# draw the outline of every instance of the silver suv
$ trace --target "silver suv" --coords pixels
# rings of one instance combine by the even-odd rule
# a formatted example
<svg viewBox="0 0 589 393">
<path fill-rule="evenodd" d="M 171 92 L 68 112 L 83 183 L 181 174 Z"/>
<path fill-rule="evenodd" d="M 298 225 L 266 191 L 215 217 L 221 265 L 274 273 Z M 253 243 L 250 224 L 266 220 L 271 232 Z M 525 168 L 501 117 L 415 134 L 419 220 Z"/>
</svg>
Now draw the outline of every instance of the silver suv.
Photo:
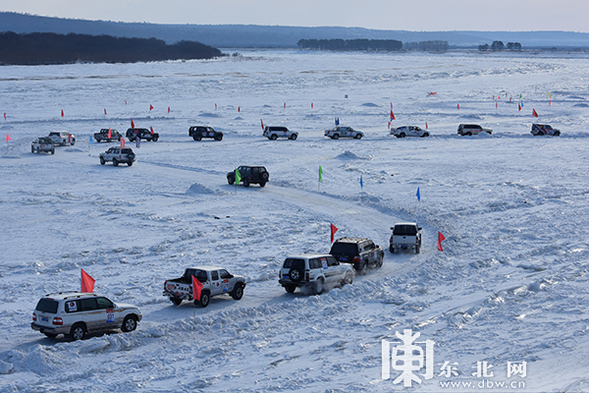
<svg viewBox="0 0 589 393">
<path fill-rule="evenodd" d="M 311 289 L 313 294 L 321 294 L 326 287 L 343 286 L 346 284 L 351 284 L 354 276 L 354 272 L 351 266 L 347 264 L 340 264 L 338 260 L 333 256 L 328 254 L 304 254 L 300 255 L 287 257 L 279 273 L 279 282 L 285 289 L 289 293 L 293 293 L 297 287 L 305 287 Z"/>
<path fill-rule="evenodd" d="M 271 140 L 275 140 L 280 137 L 281 138 L 287 138 L 292 140 L 296 140 L 298 136 L 298 132 L 288 130 L 288 128 L 283 126 L 266 126 L 263 132 L 263 136 Z"/>
<path fill-rule="evenodd" d="M 96 333 L 120 328 L 124 332 L 129 332 L 136 329 L 138 322 L 142 320 L 142 315 L 138 307 L 127 304 L 116 304 L 107 298 L 91 293 L 70 292 L 64 293 L 49 294 L 40 299 L 32 315 L 33 321 L 31 325 L 32 329 L 39 331 L 52 339 L 61 334 L 74 340 L 81 340 L 89 333 Z"/>
<path fill-rule="evenodd" d="M 75 145 L 75 136 L 66 131 L 60 131 L 58 132 L 50 132 L 48 136 L 52 140 L 55 145 L 60 145 L 65 146 L 66 144 Z"/>
<path fill-rule="evenodd" d="M 492 130 L 490 129 L 484 128 L 479 125 L 473 124 L 460 124 L 458 127 L 458 132 L 457 130 L 458 135 L 465 136 L 477 135 L 480 133 L 486 133 L 490 135 L 492 134 Z"/>
</svg>

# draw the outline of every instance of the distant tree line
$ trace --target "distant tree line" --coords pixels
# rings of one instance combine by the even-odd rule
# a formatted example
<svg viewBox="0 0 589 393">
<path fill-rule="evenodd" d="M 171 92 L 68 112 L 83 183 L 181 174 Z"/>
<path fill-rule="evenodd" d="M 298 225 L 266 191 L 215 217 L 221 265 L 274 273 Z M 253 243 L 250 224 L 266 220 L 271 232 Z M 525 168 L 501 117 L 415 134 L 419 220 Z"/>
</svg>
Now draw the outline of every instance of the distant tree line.
<svg viewBox="0 0 589 393">
<path fill-rule="evenodd" d="M 446 51 L 449 49 L 449 45 L 448 41 L 443 41 L 435 40 L 433 41 L 410 42 L 404 44 L 404 48 L 408 50 L 429 51 Z"/>
<path fill-rule="evenodd" d="M 510 50 L 521 51 L 522 47 L 521 43 L 517 42 L 508 42 L 506 46 L 502 41 L 493 41 L 492 45 L 490 47 L 488 44 L 480 45 L 478 46 L 479 51 L 488 51 L 489 49 L 493 51 L 500 51 L 505 49 Z"/>
<path fill-rule="evenodd" d="M 39 64 L 63 64 L 79 62 L 94 62 L 123 63 L 187 59 L 207 59 L 224 55 L 220 50 L 195 41 L 181 41 L 172 45 L 167 45 L 165 41 L 154 38 L 123 38 L 104 35 L 96 36 L 81 34 L 69 34 L 65 35 L 50 33 L 17 34 L 13 32 L 0 33 L 0 64 L 34 65 Z"/>
<path fill-rule="evenodd" d="M 396 51 L 402 49 L 403 44 L 401 41 L 393 40 L 358 39 L 345 40 L 343 39 L 302 39 L 297 42 L 297 47 L 304 49 L 323 50 L 346 51 Z"/>
</svg>

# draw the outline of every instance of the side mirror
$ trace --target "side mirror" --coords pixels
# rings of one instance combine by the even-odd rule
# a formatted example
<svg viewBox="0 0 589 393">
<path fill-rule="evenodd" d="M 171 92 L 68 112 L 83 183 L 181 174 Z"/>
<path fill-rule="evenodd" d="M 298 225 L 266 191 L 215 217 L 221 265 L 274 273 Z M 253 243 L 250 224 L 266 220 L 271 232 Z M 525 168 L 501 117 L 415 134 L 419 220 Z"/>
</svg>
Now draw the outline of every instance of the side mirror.
<svg viewBox="0 0 589 393">
<path fill-rule="evenodd" d="M 423 229 L 420 227 L 418 227 L 419 232 L 421 230 Z"/>
<path fill-rule="evenodd" d="M 394 230 L 394 227 L 390 227 L 390 230 Z"/>
</svg>

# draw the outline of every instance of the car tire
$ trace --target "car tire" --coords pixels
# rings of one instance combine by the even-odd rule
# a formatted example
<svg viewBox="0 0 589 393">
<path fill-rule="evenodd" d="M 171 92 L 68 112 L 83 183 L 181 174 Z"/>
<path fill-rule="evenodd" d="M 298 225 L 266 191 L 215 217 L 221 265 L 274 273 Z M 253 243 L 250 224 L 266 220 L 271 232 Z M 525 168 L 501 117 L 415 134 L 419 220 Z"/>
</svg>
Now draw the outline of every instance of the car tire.
<svg viewBox="0 0 589 393">
<path fill-rule="evenodd" d="M 237 284 L 232 293 L 231 292 L 231 297 L 235 300 L 239 300 L 243 297 L 244 291 L 244 286 L 241 284 Z"/>
<path fill-rule="evenodd" d="M 250 183 L 249 180 L 245 179 L 247 180 L 243 180 L 243 183 L 244 187 L 249 187 Z"/>
<path fill-rule="evenodd" d="M 383 255 L 382 255 L 377 258 L 377 262 L 376 266 L 378 267 L 382 267 L 383 266 L 384 252 Z"/>
<path fill-rule="evenodd" d="M 366 275 L 367 273 L 368 268 L 366 263 L 362 263 L 359 267 L 358 272 L 361 275 Z"/>
<path fill-rule="evenodd" d="M 265 187 L 266 183 L 267 182 L 262 181 L 260 182 L 259 183 L 260 188 L 261 187 Z"/>
<path fill-rule="evenodd" d="M 472 136 L 472 132 L 467 132 L 463 135 L 469 136 Z"/>
<path fill-rule="evenodd" d="M 202 139 L 202 135 L 197 134 L 192 138 L 196 141 L 201 141 Z"/>
<path fill-rule="evenodd" d="M 297 138 L 297 134 L 292 134 L 289 138 L 289 139 L 294 140 L 298 139 Z"/>
<path fill-rule="evenodd" d="M 295 282 L 301 281 L 303 275 L 302 271 L 298 270 L 299 269 L 291 268 L 288 274 L 290 279 Z"/>
<path fill-rule="evenodd" d="M 362 134 L 358 134 L 353 138 L 357 139 L 361 139 L 362 138 Z"/>
<path fill-rule="evenodd" d="M 54 154 L 55 153 L 55 149 L 52 149 L 51 152 L 51 154 Z"/>
<path fill-rule="evenodd" d="M 34 147 L 31 147 L 31 153 L 35 153 L 35 151 Z"/>
<path fill-rule="evenodd" d="M 555 131 L 557 132 L 554 132 L 553 136 L 560 136 L 560 132 L 559 131 Z"/>
<path fill-rule="evenodd" d="M 291 294 L 295 292 L 296 288 L 296 286 L 294 285 L 285 285 L 284 287 L 287 293 L 291 293 Z"/>
<path fill-rule="evenodd" d="M 84 339 L 86 336 L 86 326 L 82 323 L 77 323 L 72 326 L 72 327 L 69 334 L 69 338 L 73 341 L 80 340 Z"/>
<path fill-rule="evenodd" d="M 157 142 L 159 140 L 159 136 L 156 136 L 151 139 L 155 142 Z"/>
<path fill-rule="evenodd" d="M 419 254 L 420 252 L 420 246 L 418 245 L 416 245 L 415 250 L 415 254 Z"/>
<path fill-rule="evenodd" d="M 272 134 L 269 138 L 271 140 L 275 140 L 277 139 L 277 135 L 276 134 Z"/>
<path fill-rule="evenodd" d="M 53 339 L 57 337 L 57 334 L 53 333 L 51 333 L 43 332 L 43 334 L 47 337 L 51 339 Z"/>
<path fill-rule="evenodd" d="M 422 133 L 422 137 L 429 137 L 430 134 L 428 133 L 424 133 L 423 135 Z"/>
<path fill-rule="evenodd" d="M 206 308 L 209 304 L 210 300 L 210 296 L 208 292 L 204 292 L 202 293 L 199 301 L 195 301 L 195 303 L 198 302 L 199 304 L 202 308 Z"/>
<path fill-rule="evenodd" d="M 71 141 L 71 146 L 74 146 L 75 144 L 75 138 L 72 138 Z"/>
<path fill-rule="evenodd" d="M 319 278 L 315 281 L 314 285 L 313 292 L 315 295 L 319 295 L 323 292 L 324 288 L 324 282 L 323 278 Z"/>
<path fill-rule="evenodd" d="M 235 183 L 235 179 L 229 178 L 227 180 L 229 185 L 233 185 Z"/>
<path fill-rule="evenodd" d="M 178 306 L 182 303 L 182 299 L 175 297 L 171 297 L 170 299 L 173 304 L 177 306 Z"/>
<path fill-rule="evenodd" d="M 339 139 L 339 134 L 334 134 L 332 137 L 332 139 L 336 140 Z"/>
<path fill-rule="evenodd" d="M 352 284 L 353 282 L 353 275 L 351 272 L 347 272 L 344 278 L 344 279 L 341 284 L 342 287 L 346 285 L 347 284 Z"/>
<path fill-rule="evenodd" d="M 118 166 L 119 163 L 117 159 L 115 158 L 113 158 L 113 166 L 116 166 L 114 167 Z"/>
<path fill-rule="evenodd" d="M 133 165 L 133 162 L 131 161 L 130 160 L 127 164 L 129 167 Z"/>
<path fill-rule="evenodd" d="M 395 250 L 393 246 L 390 246 L 389 249 L 390 252 L 392 253 L 396 252 L 393 250 Z"/>
<path fill-rule="evenodd" d="M 223 135 L 216 135 L 214 139 L 217 141 L 221 141 L 223 139 Z"/>
<path fill-rule="evenodd" d="M 129 315 L 124 318 L 121 328 L 122 332 L 130 332 L 136 329 L 137 327 L 137 318 L 133 315 Z"/>
<path fill-rule="evenodd" d="M 105 165 L 105 159 L 102 157 L 100 157 L 100 163 L 101 165 Z"/>
<path fill-rule="evenodd" d="M 405 138 L 406 134 L 404 133 L 400 133 L 399 136 L 399 138 Z"/>
</svg>

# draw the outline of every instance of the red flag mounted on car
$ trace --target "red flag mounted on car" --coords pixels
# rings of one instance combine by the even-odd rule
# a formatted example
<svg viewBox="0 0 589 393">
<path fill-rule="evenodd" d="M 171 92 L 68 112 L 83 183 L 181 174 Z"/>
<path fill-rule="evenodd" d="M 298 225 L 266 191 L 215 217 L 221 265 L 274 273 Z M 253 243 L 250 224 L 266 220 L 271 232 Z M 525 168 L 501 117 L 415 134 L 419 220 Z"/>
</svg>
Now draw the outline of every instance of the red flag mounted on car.
<svg viewBox="0 0 589 393">
<path fill-rule="evenodd" d="M 193 296 L 194 299 L 200 301 L 201 293 L 203 286 L 201 282 L 194 276 L 192 276 Z"/>
<path fill-rule="evenodd" d="M 131 117 L 131 128 L 135 128 L 134 122 L 133 121 Z"/>
</svg>

